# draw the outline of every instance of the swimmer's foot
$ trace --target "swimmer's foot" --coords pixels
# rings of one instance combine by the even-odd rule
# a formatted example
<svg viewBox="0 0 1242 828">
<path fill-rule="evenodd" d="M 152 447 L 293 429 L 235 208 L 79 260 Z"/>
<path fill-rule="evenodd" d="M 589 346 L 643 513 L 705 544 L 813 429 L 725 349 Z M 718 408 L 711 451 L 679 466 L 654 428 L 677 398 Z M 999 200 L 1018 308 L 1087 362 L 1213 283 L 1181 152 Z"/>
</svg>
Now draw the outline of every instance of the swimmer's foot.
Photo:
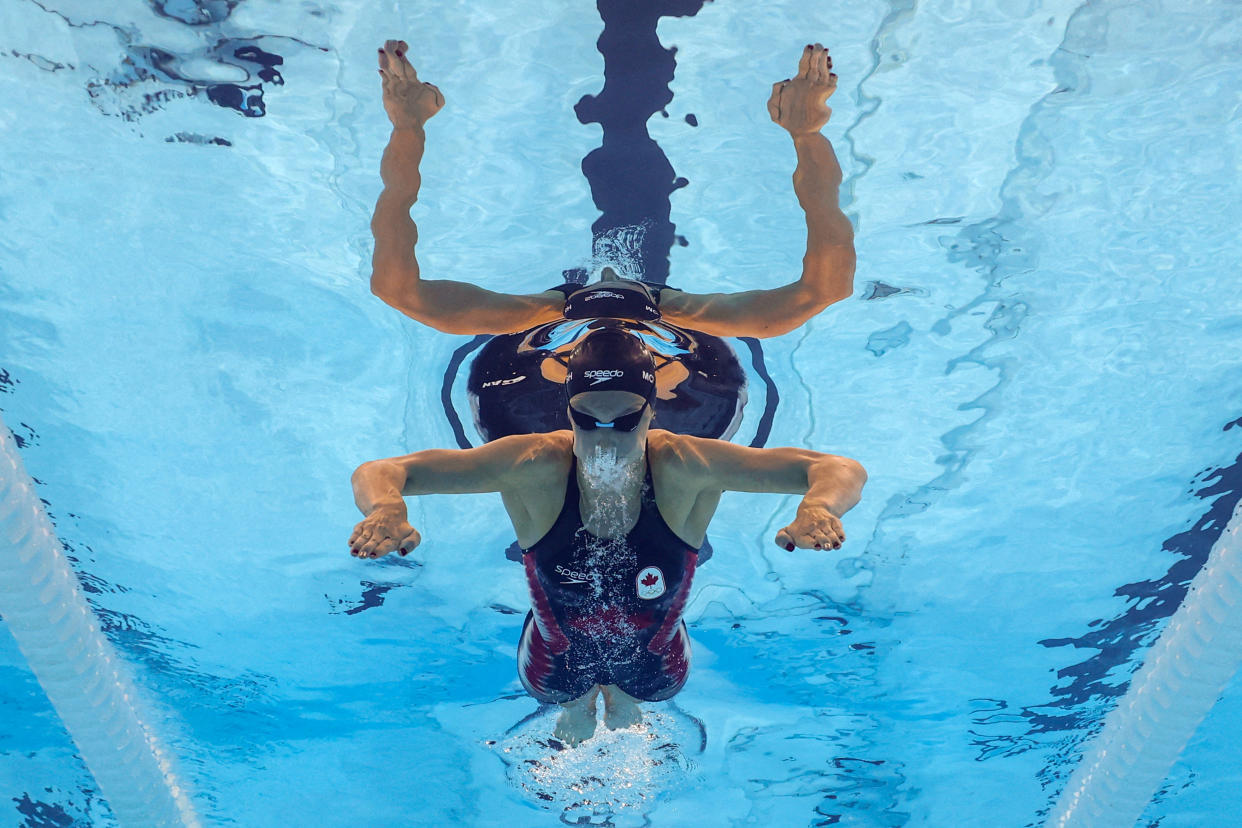
<svg viewBox="0 0 1242 828">
<path fill-rule="evenodd" d="M 553 736 L 569 747 L 574 747 L 594 735 L 596 728 L 596 702 L 600 688 L 597 686 L 578 699 L 562 704 L 562 710 L 558 717 Z"/>
<path fill-rule="evenodd" d="M 641 724 L 643 720 L 642 711 L 638 704 L 638 700 L 623 691 L 615 685 L 607 685 L 602 688 L 605 706 L 604 719 L 605 726 L 611 730 L 630 728 Z"/>
</svg>

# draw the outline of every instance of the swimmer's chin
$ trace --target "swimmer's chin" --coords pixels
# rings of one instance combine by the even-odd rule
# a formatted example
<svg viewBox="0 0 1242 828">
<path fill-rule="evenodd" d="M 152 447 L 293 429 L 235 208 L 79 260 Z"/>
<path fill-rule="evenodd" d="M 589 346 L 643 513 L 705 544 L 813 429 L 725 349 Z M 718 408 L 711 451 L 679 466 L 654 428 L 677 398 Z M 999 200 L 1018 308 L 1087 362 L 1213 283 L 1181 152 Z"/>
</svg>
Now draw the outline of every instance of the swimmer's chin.
<svg viewBox="0 0 1242 828">
<path fill-rule="evenodd" d="M 633 458 L 625 455 L 619 455 L 615 447 L 595 446 L 592 451 L 584 453 L 579 459 L 583 475 L 597 485 L 606 488 L 620 489 L 633 477 L 636 457 Z"/>
</svg>

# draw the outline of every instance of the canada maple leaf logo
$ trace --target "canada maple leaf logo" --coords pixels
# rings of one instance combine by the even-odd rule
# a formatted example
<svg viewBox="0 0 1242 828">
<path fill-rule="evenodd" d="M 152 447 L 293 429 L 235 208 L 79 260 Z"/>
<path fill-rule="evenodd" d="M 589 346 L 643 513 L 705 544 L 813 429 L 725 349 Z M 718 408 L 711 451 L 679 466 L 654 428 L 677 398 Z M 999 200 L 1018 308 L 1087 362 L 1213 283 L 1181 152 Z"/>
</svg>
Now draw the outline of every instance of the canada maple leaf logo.
<svg viewBox="0 0 1242 828">
<path fill-rule="evenodd" d="M 657 577 L 654 573 L 650 573 L 641 580 L 642 585 L 649 587 L 655 585 L 658 581 Z"/>
</svg>

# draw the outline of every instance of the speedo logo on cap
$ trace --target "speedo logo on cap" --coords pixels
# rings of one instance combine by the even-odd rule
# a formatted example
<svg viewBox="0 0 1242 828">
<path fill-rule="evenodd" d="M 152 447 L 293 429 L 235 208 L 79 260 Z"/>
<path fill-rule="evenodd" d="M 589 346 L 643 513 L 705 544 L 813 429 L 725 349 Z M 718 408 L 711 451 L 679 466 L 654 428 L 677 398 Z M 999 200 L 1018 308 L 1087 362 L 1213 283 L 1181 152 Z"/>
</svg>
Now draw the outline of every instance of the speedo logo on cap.
<svg viewBox="0 0 1242 828">
<path fill-rule="evenodd" d="M 622 294 L 606 290 L 598 290 L 592 292 L 585 297 L 583 301 L 589 302 L 601 298 L 607 298 L 624 299 L 627 297 Z"/>
<path fill-rule="evenodd" d="M 624 377 L 624 371 L 617 369 L 594 369 L 583 372 L 585 377 L 592 380 L 592 385 L 598 384 L 613 379 L 618 379 Z"/>
</svg>

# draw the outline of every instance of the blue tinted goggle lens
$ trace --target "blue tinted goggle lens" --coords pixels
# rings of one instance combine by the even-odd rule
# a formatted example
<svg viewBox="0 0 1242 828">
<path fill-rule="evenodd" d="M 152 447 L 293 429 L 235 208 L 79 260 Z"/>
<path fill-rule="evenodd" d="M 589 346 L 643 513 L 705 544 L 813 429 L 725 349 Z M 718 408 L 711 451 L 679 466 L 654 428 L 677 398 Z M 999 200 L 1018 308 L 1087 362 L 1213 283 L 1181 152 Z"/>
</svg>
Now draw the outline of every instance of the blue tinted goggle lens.
<svg viewBox="0 0 1242 828">
<path fill-rule="evenodd" d="M 628 432 L 633 431 L 638 425 L 649 404 L 645 402 L 638 410 L 615 418 L 611 422 L 605 423 L 597 421 L 595 417 L 580 411 L 570 406 L 569 413 L 575 425 L 582 430 L 593 430 L 597 428 L 610 428 L 617 431 Z"/>
</svg>

